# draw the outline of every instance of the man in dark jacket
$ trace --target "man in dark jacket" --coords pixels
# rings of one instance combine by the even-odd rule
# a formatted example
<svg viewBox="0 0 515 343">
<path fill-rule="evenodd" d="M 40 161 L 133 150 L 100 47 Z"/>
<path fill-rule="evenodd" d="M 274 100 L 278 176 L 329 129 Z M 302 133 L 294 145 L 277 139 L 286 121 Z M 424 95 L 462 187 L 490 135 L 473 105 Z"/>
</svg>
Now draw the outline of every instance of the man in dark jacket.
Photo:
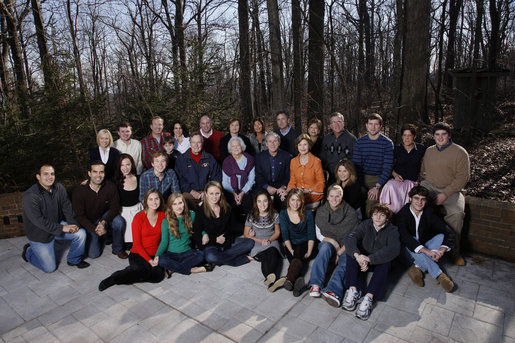
<svg viewBox="0 0 515 343">
<path fill-rule="evenodd" d="M 281 149 L 289 153 L 293 156 L 296 156 L 298 153 L 297 148 L 295 145 L 295 141 L 300 134 L 301 133 L 291 126 L 289 113 L 285 110 L 279 110 L 276 115 L 276 119 L 278 128 L 274 131 L 281 136 L 280 145 L 280 149 Z"/>
<path fill-rule="evenodd" d="M 72 210 L 72 206 L 65 189 L 60 183 L 55 183 L 55 171 L 51 165 L 42 165 L 36 174 L 37 183 L 32 186 L 23 194 L 22 201 L 25 231 L 29 242 L 23 249 L 22 258 L 33 265 L 47 273 L 55 271 L 57 267 L 54 245 L 55 240 L 71 240 L 71 245 L 67 257 L 68 265 L 83 268 L 89 267 L 89 263 L 82 260 L 86 241 L 86 233 L 84 229 L 80 228 Z"/>
<path fill-rule="evenodd" d="M 455 236 L 454 231 L 447 227 L 443 221 L 431 207 L 426 207 L 427 199 L 429 195 L 429 191 L 424 186 L 416 186 L 409 191 L 410 203 L 406 204 L 398 213 L 396 217 L 397 225 L 400 232 L 401 241 L 405 246 L 414 261 L 408 273 L 413 282 L 420 287 L 424 286 L 423 273 L 427 271 L 433 278 L 438 280 L 445 291 L 451 292 L 454 287 L 454 283 L 449 278 L 440 268 L 438 263 L 445 253 L 451 250 L 455 245 Z"/>
<path fill-rule="evenodd" d="M 175 171 L 179 179 L 180 187 L 190 209 L 195 210 L 203 199 L 204 195 L 204 186 L 210 181 L 222 182 L 222 173 L 219 165 L 213 155 L 203 150 L 203 138 L 197 131 L 190 136 L 190 148 L 185 153 L 178 157 L 175 167 Z"/>
</svg>

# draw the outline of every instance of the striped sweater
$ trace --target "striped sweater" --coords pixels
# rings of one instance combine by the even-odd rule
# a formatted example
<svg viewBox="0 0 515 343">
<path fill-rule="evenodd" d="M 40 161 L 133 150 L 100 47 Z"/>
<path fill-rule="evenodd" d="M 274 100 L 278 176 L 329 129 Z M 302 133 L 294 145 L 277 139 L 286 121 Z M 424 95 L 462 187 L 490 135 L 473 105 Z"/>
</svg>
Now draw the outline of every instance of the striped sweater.
<svg viewBox="0 0 515 343">
<path fill-rule="evenodd" d="M 364 135 L 356 141 L 354 148 L 353 161 L 356 167 L 358 176 L 361 183 L 363 184 L 364 175 L 371 175 L 379 177 L 378 183 L 382 186 L 386 183 L 390 176 L 393 168 L 394 152 L 393 142 L 388 138 L 382 134 L 375 140 L 371 140 L 368 135 Z"/>
</svg>

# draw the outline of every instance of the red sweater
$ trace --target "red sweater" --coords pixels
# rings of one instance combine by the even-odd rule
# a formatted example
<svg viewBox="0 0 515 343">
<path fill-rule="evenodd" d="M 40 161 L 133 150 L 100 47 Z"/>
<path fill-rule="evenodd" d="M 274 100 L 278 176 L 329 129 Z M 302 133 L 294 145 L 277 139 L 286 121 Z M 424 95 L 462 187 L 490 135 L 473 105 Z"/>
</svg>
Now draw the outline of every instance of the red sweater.
<svg viewBox="0 0 515 343">
<path fill-rule="evenodd" d="M 213 155 L 217 161 L 220 161 L 221 157 L 220 152 L 220 146 L 219 148 L 221 138 L 225 135 L 223 133 L 214 129 L 212 129 L 212 133 L 210 137 L 206 139 L 203 135 L 204 142 L 203 147 L 205 151 Z M 199 132 L 201 132 L 200 129 Z"/>
<path fill-rule="evenodd" d="M 155 256 L 161 239 L 161 224 L 165 216 L 165 212 L 158 212 L 158 217 L 155 226 L 151 226 L 144 211 L 140 211 L 134 218 L 132 224 L 133 246 L 130 253 L 136 253 L 143 257 L 147 261 L 151 260 L 151 256 Z"/>
</svg>

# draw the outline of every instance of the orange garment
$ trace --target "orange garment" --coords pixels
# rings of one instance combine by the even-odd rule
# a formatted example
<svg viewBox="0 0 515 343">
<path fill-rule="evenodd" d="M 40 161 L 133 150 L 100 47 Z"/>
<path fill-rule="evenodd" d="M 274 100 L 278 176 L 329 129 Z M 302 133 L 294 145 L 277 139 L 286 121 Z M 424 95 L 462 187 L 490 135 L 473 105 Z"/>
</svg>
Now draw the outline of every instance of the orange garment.
<svg viewBox="0 0 515 343">
<path fill-rule="evenodd" d="M 310 153 L 308 153 L 308 163 L 305 165 L 301 165 L 300 160 L 300 154 L 293 158 L 290 163 L 290 180 L 287 188 L 299 188 L 310 189 L 315 192 L 323 193 L 325 185 L 325 176 L 322 167 L 321 160 Z M 313 203 L 322 200 L 323 194 L 318 195 L 309 193 L 311 194 L 305 194 L 305 203 Z"/>
</svg>

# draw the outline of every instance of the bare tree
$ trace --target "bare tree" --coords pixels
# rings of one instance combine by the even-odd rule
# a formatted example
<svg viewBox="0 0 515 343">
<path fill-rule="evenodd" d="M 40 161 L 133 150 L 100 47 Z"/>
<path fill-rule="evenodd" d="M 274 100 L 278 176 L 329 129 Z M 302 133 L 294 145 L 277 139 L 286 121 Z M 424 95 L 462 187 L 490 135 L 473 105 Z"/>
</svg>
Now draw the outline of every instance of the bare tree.
<svg viewBox="0 0 515 343">
<path fill-rule="evenodd" d="M 248 0 L 238 0 L 239 35 L 240 73 L 239 83 L 240 101 L 240 109 L 241 107 L 240 117 L 243 123 L 249 123 L 253 117 L 252 112 L 250 81 L 249 31 L 249 27 L 248 14 L 249 16 Z"/>
<path fill-rule="evenodd" d="M 321 0 L 310 0 L 309 5 L 309 48 L 308 52 L 309 56 L 308 75 L 308 117 L 322 118 L 323 114 L 324 96 L 324 25 L 325 1 Z"/>
<path fill-rule="evenodd" d="M 267 0 L 267 4 L 270 36 L 270 49 L 272 69 L 272 112 L 278 111 L 284 107 L 284 93 L 283 68 L 280 25 L 279 16 L 279 10 L 277 0 Z"/>
</svg>

